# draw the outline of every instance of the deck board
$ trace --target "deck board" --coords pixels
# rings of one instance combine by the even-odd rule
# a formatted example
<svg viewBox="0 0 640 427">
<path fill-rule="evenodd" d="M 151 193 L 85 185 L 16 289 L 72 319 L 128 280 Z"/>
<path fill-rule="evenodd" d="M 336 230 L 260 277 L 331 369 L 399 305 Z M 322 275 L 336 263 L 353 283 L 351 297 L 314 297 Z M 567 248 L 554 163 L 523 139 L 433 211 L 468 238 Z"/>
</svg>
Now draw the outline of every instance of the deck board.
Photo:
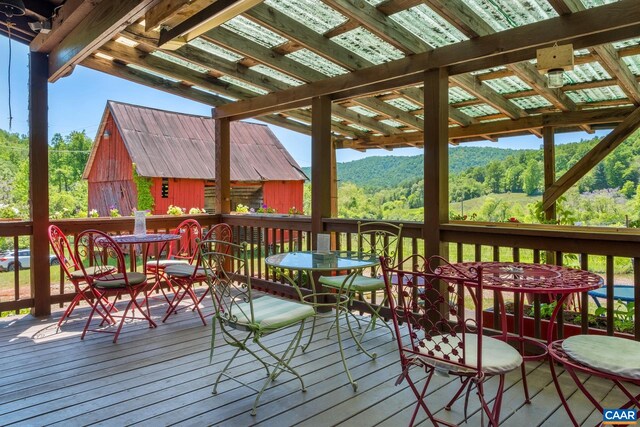
<svg viewBox="0 0 640 427">
<path fill-rule="evenodd" d="M 159 327 L 151 330 L 144 321 L 126 324 L 117 344 L 111 343 L 112 335 L 89 333 L 84 340 L 78 339 L 89 311 L 81 307 L 59 332 L 55 323 L 61 311 L 46 319 L 18 316 L 0 320 L 0 350 L 3 356 L 3 368 L 0 372 L 0 425 L 99 425 L 262 426 L 396 426 L 408 424 L 414 405 L 414 396 L 406 384 L 394 385 L 400 372 L 395 341 L 390 340 L 388 330 L 381 327 L 366 335 L 363 344 L 367 349 L 375 349 L 379 356 L 373 361 L 358 350 L 352 340 L 345 339 L 345 352 L 351 372 L 358 383 L 358 392 L 353 391 L 343 371 L 334 330 L 330 339 L 324 337 L 332 321 L 332 316 L 320 316 L 313 342 L 306 353 L 297 355 L 292 364 L 303 377 L 307 391 L 301 393 L 299 380 L 285 373 L 261 397 L 257 417 L 249 414 L 256 393 L 228 379 L 221 380 L 217 396 L 210 393 L 217 374 L 233 352 L 218 336 L 212 364 L 209 360 L 211 326 L 204 327 L 196 313 L 183 309 L 163 324 L 160 320 L 165 310 L 162 300 L 153 302 L 152 314 Z M 529 363 L 526 369 L 532 404 L 525 404 L 519 370 L 507 376 L 501 417 L 503 426 L 539 425 L 564 427 L 569 421 L 555 390 L 547 363 Z M 441 409 L 458 386 L 454 378 L 435 377 L 430 388 L 429 405 L 440 417 L 458 423 L 464 418 L 462 401 L 456 402 L 451 412 Z M 601 418 L 565 373 L 560 373 L 560 383 L 578 420 L 586 425 L 596 424 Z M 264 382 L 265 371 L 248 354 L 242 353 L 234 361 L 233 373 L 256 387 Z M 605 381 L 593 377 L 586 380 L 597 399 L 615 407 L 621 400 L 621 394 Z M 277 349 L 283 349 L 294 331 L 286 330 L 265 337 L 263 341 Z M 480 413 L 477 398 L 470 397 L 468 425 L 480 425 Z M 492 401 L 498 384 L 496 378 L 486 383 L 486 394 Z M 209 301 L 204 310 L 210 324 L 211 306 Z M 428 425 L 421 410 L 418 425 Z"/>
</svg>

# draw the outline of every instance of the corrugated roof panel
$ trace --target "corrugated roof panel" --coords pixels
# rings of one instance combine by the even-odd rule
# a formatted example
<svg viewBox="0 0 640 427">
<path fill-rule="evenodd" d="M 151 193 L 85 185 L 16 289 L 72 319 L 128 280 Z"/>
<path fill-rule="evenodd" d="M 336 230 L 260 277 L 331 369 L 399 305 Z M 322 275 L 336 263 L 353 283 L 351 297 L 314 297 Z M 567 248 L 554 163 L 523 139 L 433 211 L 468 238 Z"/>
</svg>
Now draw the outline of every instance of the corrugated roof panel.
<svg viewBox="0 0 640 427">
<path fill-rule="evenodd" d="M 405 111 L 413 111 L 422 108 L 421 106 L 408 100 L 405 98 L 394 98 L 396 99 L 391 99 L 383 101 L 397 108 L 401 109 Z"/>
<path fill-rule="evenodd" d="M 207 41 L 201 38 L 196 38 L 189 41 L 189 44 L 197 48 L 205 51 L 213 55 L 235 62 L 243 58 L 242 56 L 235 53 L 227 49 Z"/>
<path fill-rule="evenodd" d="M 631 72 L 635 75 L 640 75 L 640 55 L 631 55 L 633 56 L 628 56 L 621 58 L 624 62 L 629 68 Z"/>
<path fill-rule="evenodd" d="M 299 86 L 305 83 L 300 80 L 294 78 L 288 75 L 270 67 L 260 64 L 249 68 L 254 71 L 255 71 L 292 86 Z"/>
<path fill-rule="evenodd" d="M 368 109 L 361 106 L 355 106 L 351 107 L 348 107 L 348 109 L 353 111 L 359 114 L 363 115 L 367 117 L 374 117 L 378 115 L 378 113 Z"/>
<path fill-rule="evenodd" d="M 603 67 L 598 62 L 592 62 L 585 64 L 576 64 L 573 70 L 567 71 L 564 74 L 564 80 L 570 84 L 580 83 L 592 81 L 610 79 L 611 77 Z"/>
<path fill-rule="evenodd" d="M 153 51 L 152 55 L 174 63 L 190 69 L 202 73 L 207 73 L 209 70 L 206 68 L 180 58 L 167 54 L 162 51 Z"/>
<path fill-rule="evenodd" d="M 483 83 L 486 84 L 495 91 L 501 94 L 514 93 L 533 89 L 517 76 L 512 76 L 510 77 L 496 79 L 484 80 Z"/>
<path fill-rule="evenodd" d="M 286 55 L 288 57 L 295 60 L 328 76 L 331 77 L 347 73 L 348 70 L 322 57 L 307 49 L 302 49 Z"/>
<path fill-rule="evenodd" d="M 479 117 L 496 114 L 500 112 L 493 107 L 487 104 L 483 103 L 483 104 L 472 105 L 459 108 L 459 111 L 464 113 L 472 117 Z"/>
<path fill-rule="evenodd" d="M 375 64 L 379 64 L 404 57 L 402 52 L 364 28 L 359 27 L 352 30 L 332 38 L 331 40 L 351 51 Z"/>
<path fill-rule="evenodd" d="M 587 8 L 591 8 L 617 2 L 619 0 L 581 0 L 583 5 Z"/>
<path fill-rule="evenodd" d="M 225 75 L 218 79 L 238 86 L 256 93 L 262 95 L 269 93 L 268 91 L 254 85 L 252 85 L 241 80 Z"/>
<path fill-rule="evenodd" d="M 528 0 L 524 1 L 502 0 L 471 0 L 465 2 L 470 8 L 490 25 L 495 31 L 501 31 L 555 17 L 558 15 L 550 4 L 544 0 Z"/>
<path fill-rule="evenodd" d="M 405 126 L 404 124 L 394 120 L 388 119 L 383 119 L 385 120 L 380 120 L 380 123 L 382 123 L 392 127 L 396 127 L 397 128 Z"/>
<path fill-rule="evenodd" d="M 175 79 L 162 74 L 151 70 L 144 67 L 139 66 L 135 64 L 127 64 L 127 67 L 155 76 L 169 81 L 175 82 L 179 82 L 180 80 Z"/>
<path fill-rule="evenodd" d="M 362 126 L 356 124 L 350 123 L 352 124 L 348 124 L 347 126 L 366 133 L 371 133 L 371 130 Z"/>
<path fill-rule="evenodd" d="M 367 0 L 365 1 L 373 6 L 376 6 L 382 3 L 387 0 Z"/>
<path fill-rule="evenodd" d="M 502 71 L 506 69 L 506 67 L 504 66 L 497 66 L 499 67 L 495 67 L 481 70 L 475 71 L 470 72 L 469 74 L 474 75 L 480 75 L 489 73 L 493 72 Z"/>
<path fill-rule="evenodd" d="M 614 48 L 619 49 L 625 48 L 628 47 L 638 46 L 640 43 L 640 38 L 633 38 L 635 39 L 624 40 L 626 41 L 621 41 L 613 43 Z"/>
<path fill-rule="evenodd" d="M 233 101 L 237 101 L 238 99 L 233 97 L 222 94 L 219 93 L 208 89 L 197 86 L 192 86 L 191 88 L 199 91 L 218 96 L 218 97 L 226 99 L 233 102 Z"/>
<path fill-rule="evenodd" d="M 311 124 L 295 117 L 287 116 L 286 119 L 296 123 L 301 124 L 310 128 Z"/>
<path fill-rule="evenodd" d="M 420 5 L 391 15 L 391 19 L 395 21 L 402 26 L 434 48 L 456 43 L 468 39 L 465 35 L 426 5 Z"/>
<path fill-rule="evenodd" d="M 587 103 L 617 99 L 625 99 L 626 95 L 622 91 L 616 84 L 612 86 L 610 86 L 599 88 L 586 89 L 571 91 L 566 91 L 565 94 L 576 103 Z"/>
<path fill-rule="evenodd" d="M 531 96 L 515 98 L 509 100 L 522 109 L 533 109 L 538 108 L 547 107 L 552 105 L 548 100 L 541 96 L 537 95 L 535 96 Z"/>
<path fill-rule="evenodd" d="M 223 27 L 264 46 L 270 48 L 280 45 L 288 41 L 287 39 L 261 25 L 241 16 L 237 16 L 221 25 Z"/>
<path fill-rule="evenodd" d="M 476 99 L 476 97 L 472 95 L 465 90 L 460 87 L 450 87 L 448 91 L 449 103 L 455 103 L 467 101 Z"/>
<path fill-rule="evenodd" d="M 276 9 L 308 27 L 319 34 L 323 34 L 329 30 L 338 26 L 347 21 L 345 16 L 318 0 L 265 0 L 264 3 Z"/>
</svg>

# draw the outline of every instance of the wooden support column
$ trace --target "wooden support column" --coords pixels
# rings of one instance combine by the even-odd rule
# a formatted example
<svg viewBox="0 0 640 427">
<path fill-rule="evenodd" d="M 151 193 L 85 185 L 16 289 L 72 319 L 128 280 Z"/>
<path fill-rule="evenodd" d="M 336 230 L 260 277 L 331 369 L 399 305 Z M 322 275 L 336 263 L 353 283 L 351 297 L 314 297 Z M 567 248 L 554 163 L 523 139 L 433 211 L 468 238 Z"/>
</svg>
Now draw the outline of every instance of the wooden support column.
<svg viewBox="0 0 640 427">
<path fill-rule="evenodd" d="M 336 150 L 334 141 L 332 141 L 331 146 L 331 207 L 331 211 L 330 213 L 331 217 L 337 217 L 338 213 L 338 182 L 337 171 Z"/>
<path fill-rule="evenodd" d="M 555 137 L 554 128 L 550 126 L 545 126 L 543 129 L 543 152 L 544 174 L 544 188 L 546 190 L 554 184 L 555 180 Z M 555 202 L 545 210 L 545 220 L 556 220 L 556 206 Z"/>
<path fill-rule="evenodd" d="M 30 271 L 31 293 L 35 300 L 31 315 L 38 316 L 46 316 L 51 314 L 51 299 L 48 230 L 49 221 L 48 162 L 48 56 L 43 53 L 30 52 L 29 107 L 29 132 L 30 148 L 29 152 L 30 198 L 30 206 L 32 225 L 32 232 L 30 245 L 31 251 L 31 266 Z"/>
<path fill-rule="evenodd" d="M 425 118 L 424 123 L 424 214 L 423 237 L 425 241 L 425 256 L 441 255 L 446 256 L 446 245 L 440 242 L 440 225 L 448 222 L 448 75 L 444 68 L 425 72 L 424 77 Z"/>
<path fill-rule="evenodd" d="M 312 103 L 312 126 L 311 185 L 312 209 L 311 216 L 313 241 L 311 246 L 316 249 L 316 234 L 324 231 L 322 219 L 331 217 L 331 160 L 332 156 L 331 123 L 331 100 L 328 96 L 314 97 Z"/>
<path fill-rule="evenodd" d="M 227 214 L 231 211 L 230 186 L 230 119 L 217 119 L 215 122 L 215 159 L 216 163 L 215 167 L 216 193 L 216 213 Z"/>
</svg>

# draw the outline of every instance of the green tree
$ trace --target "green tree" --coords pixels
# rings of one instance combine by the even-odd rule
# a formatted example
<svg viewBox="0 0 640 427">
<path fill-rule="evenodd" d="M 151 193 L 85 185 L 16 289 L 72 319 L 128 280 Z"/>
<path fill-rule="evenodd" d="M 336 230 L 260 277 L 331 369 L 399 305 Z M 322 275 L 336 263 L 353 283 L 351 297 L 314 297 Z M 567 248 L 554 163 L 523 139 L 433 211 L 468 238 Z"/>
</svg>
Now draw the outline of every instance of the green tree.
<svg viewBox="0 0 640 427">
<path fill-rule="evenodd" d="M 530 161 L 527 165 L 524 171 L 522 176 L 523 182 L 523 188 L 524 192 L 528 195 L 532 195 L 537 194 L 542 186 L 542 168 L 538 161 Z"/>
</svg>

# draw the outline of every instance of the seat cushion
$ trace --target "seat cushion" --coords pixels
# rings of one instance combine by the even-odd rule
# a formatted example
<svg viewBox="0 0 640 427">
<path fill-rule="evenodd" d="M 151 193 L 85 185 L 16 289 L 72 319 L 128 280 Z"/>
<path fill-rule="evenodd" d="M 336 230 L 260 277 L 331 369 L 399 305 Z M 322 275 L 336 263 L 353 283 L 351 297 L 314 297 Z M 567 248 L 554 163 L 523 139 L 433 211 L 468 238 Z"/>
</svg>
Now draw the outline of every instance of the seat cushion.
<svg viewBox="0 0 640 427">
<path fill-rule="evenodd" d="M 570 358 L 596 370 L 626 378 L 636 380 L 640 380 L 640 342 L 632 340 L 617 337 L 594 335 L 577 335 L 565 339 L 562 343 L 562 348 Z"/>
<path fill-rule="evenodd" d="M 163 259 L 159 260 L 150 262 L 147 263 L 147 268 L 151 269 L 158 268 L 166 268 L 167 266 L 179 264 L 189 264 L 188 260 L 180 259 Z"/>
<path fill-rule="evenodd" d="M 357 275 L 353 278 L 353 282 L 349 283 L 352 278 L 347 275 L 341 275 L 339 276 L 321 276 L 319 279 L 319 283 L 332 288 L 341 288 L 344 286 L 350 286 L 350 289 L 355 292 L 363 292 L 381 290 L 385 288 L 384 279 L 376 277 L 368 277 L 361 275 Z"/>
<path fill-rule="evenodd" d="M 186 278 L 191 277 L 194 273 L 196 266 L 188 264 L 174 264 L 166 267 L 165 272 L 168 276 L 172 276 L 182 278 Z M 197 276 L 204 276 L 205 272 L 204 268 L 198 266 Z"/>
<path fill-rule="evenodd" d="M 128 272 L 126 273 L 120 273 L 108 276 L 108 280 L 95 280 L 94 285 L 99 288 L 109 289 L 112 288 L 119 288 L 125 286 L 125 280 L 124 275 L 126 274 L 127 280 L 128 278 L 129 285 L 134 286 L 141 284 L 145 282 L 147 278 L 145 274 L 138 272 Z"/>
<path fill-rule="evenodd" d="M 116 269 L 112 266 L 94 266 L 92 267 L 86 267 L 86 271 L 89 276 L 95 276 L 107 273 Z M 84 279 L 84 274 L 82 269 L 71 272 L 71 277 L 74 279 Z"/>
<path fill-rule="evenodd" d="M 508 344 L 500 340 L 483 335 L 482 340 L 482 369 L 486 374 L 493 375 L 498 375 L 506 373 L 519 367 L 523 361 L 522 357 L 518 351 Z M 429 340 L 423 340 L 424 347 L 419 348 L 420 353 L 427 355 L 431 352 L 433 356 L 442 358 L 446 355 L 449 355 L 451 350 L 459 346 L 461 339 L 457 337 L 452 337 L 448 335 L 438 335 Z M 478 347 L 477 335 L 472 333 L 465 334 L 465 364 L 471 367 L 477 367 L 477 345 Z M 441 371 L 446 371 L 454 373 L 463 373 L 469 370 L 462 367 L 450 364 L 445 361 L 423 358 L 425 363 Z M 449 343 L 444 343 L 445 337 Z"/>
<path fill-rule="evenodd" d="M 307 318 L 315 315 L 315 311 L 311 305 L 301 303 L 294 301 L 282 299 L 270 296 L 263 296 L 253 300 L 253 304 L 255 324 L 254 327 L 264 333 L 277 330 L 297 323 Z M 248 326 L 253 329 L 250 325 L 250 303 L 242 303 L 232 307 L 232 315 L 237 317 L 237 324 Z"/>
</svg>

